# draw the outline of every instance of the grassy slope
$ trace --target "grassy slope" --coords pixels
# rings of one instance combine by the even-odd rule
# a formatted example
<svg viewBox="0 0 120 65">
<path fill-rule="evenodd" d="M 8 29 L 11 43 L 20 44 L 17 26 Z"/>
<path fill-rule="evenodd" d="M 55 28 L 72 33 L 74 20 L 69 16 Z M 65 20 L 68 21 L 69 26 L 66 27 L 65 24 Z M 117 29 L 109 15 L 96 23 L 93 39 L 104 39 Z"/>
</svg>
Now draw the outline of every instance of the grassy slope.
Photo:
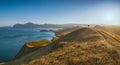
<svg viewBox="0 0 120 65">
<path fill-rule="evenodd" d="M 60 30 L 52 31 L 55 32 L 56 36 L 63 36 L 67 34 L 80 28 L 82 27 L 77 26 L 76 27 L 66 28 Z"/>
<path fill-rule="evenodd" d="M 20 59 L 10 62 L 7 64 L 5 65 L 120 65 L 120 37 L 118 35 L 104 31 L 96 29 L 84 28 L 74 31 L 73 32 L 68 34 L 56 41 L 49 45 L 44 48 L 37 50 L 32 53 L 25 56 Z M 26 63 L 27 62 L 29 63 Z"/>
<path fill-rule="evenodd" d="M 120 26 L 95 26 L 96 29 L 99 29 L 107 31 L 120 35 Z"/>
</svg>

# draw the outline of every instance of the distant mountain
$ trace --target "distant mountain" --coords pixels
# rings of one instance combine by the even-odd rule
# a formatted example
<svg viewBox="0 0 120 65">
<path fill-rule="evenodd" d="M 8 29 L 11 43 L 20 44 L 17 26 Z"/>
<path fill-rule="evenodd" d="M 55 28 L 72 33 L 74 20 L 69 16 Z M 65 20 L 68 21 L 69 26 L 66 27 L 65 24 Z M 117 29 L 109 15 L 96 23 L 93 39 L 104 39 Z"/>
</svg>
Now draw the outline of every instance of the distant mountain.
<svg viewBox="0 0 120 65">
<path fill-rule="evenodd" d="M 16 24 L 12 27 L 17 28 L 59 28 L 59 26 L 51 24 L 40 24 L 42 25 L 31 23 L 28 23 L 24 24 Z"/>
<path fill-rule="evenodd" d="M 16 24 L 12 27 L 17 28 L 69 28 L 78 26 L 83 27 L 88 27 L 88 25 L 90 25 L 90 27 L 93 27 L 97 25 L 95 24 L 38 24 L 30 23 L 31 22 L 24 24 Z"/>
</svg>

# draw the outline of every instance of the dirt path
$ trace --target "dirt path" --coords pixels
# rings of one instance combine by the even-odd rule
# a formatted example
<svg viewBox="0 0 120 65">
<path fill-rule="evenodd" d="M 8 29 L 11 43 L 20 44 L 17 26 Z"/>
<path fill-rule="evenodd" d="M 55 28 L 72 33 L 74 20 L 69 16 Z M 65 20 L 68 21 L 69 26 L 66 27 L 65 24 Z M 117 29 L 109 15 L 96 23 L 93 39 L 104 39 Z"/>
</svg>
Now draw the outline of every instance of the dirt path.
<svg viewBox="0 0 120 65">
<path fill-rule="evenodd" d="M 116 46 L 115 42 L 116 43 L 120 43 L 120 40 L 119 40 L 106 32 L 101 30 L 96 30 L 97 32 L 101 34 L 106 41 L 111 45 L 113 46 L 120 51 L 120 46 Z M 111 42 L 112 40 L 114 42 Z M 109 41 L 110 39 L 111 41 Z"/>
</svg>

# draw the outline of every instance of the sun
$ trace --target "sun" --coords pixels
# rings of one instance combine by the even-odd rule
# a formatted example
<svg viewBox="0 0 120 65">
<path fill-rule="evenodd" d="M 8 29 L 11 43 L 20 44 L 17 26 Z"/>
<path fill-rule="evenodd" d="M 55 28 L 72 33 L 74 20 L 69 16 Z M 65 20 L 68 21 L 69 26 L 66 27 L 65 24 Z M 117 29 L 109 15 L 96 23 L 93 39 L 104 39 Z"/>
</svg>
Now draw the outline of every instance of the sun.
<svg viewBox="0 0 120 65">
<path fill-rule="evenodd" d="M 115 12 L 109 12 L 104 14 L 103 13 L 102 20 L 104 24 L 107 24 L 112 25 L 116 25 L 120 24 L 119 22 L 119 18 L 117 13 Z"/>
<path fill-rule="evenodd" d="M 116 20 L 116 15 L 113 13 L 108 13 L 104 15 L 104 20 L 108 22 L 111 22 Z"/>
</svg>

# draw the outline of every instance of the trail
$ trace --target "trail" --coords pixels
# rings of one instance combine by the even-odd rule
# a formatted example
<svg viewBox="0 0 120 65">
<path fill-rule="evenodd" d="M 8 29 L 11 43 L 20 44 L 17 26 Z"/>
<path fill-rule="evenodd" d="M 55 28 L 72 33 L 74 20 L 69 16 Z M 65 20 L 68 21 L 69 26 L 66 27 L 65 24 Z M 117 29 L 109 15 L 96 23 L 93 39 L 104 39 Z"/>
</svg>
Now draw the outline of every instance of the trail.
<svg viewBox="0 0 120 65">
<path fill-rule="evenodd" d="M 107 42 L 112 46 L 113 46 L 120 51 L 120 47 L 115 44 L 116 43 L 120 43 L 120 40 L 109 34 L 105 31 L 101 30 L 97 30 L 99 29 L 95 30 L 100 34 L 102 35 L 106 42 Z M 114 42 L 111 42 L 112 40 Z M 111 41 L 109 41 L 110 39 Z"/>
</svg>

